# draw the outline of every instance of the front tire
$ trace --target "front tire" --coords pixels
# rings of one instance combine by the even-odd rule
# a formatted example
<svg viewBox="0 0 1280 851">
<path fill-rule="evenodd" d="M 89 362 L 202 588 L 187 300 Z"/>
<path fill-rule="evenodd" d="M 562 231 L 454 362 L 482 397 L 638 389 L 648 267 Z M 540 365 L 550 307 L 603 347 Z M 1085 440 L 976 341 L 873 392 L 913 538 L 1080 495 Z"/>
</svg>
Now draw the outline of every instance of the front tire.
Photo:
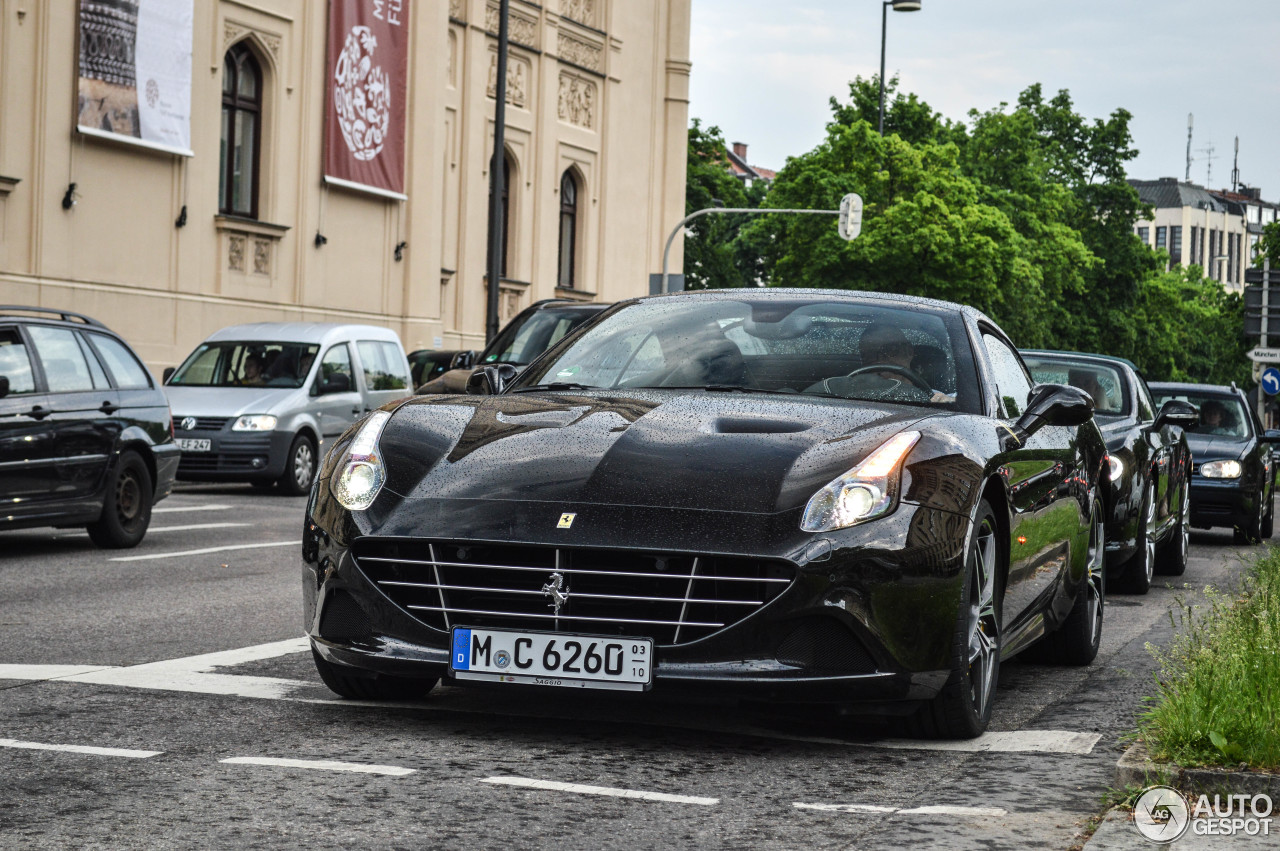
<svg viewBox="0 0 1280 851">
<path fill-rule="evenodd" d="M 1000 665 L 1001 554 L 998 539 L 998 528 L 993 510 L 986 500 L 981 500 L 974 524 L 974 533 L 968 549 L 951 653 L 951 675 L 937 697 L 918 711 L 914 719 L 914 731 L 922 737 L 956 739 L 973 738 L 983 734 L 990 720 Z"/>
<path fill-rule="evenodd" d="M 278 482 L 281 491 L 286 494 L 296 496 L 309 494 L 316 474 L 317 462 L 315 446 L 307 436 L 299 434 L 294 438 L 287 456 L 284 470 Z"/>
<path fill-rule="evenodd" d="M 1265 492 L 1265 485 L 1257 497 L 1258 510 L 1255 517 L 1248 519 L 1243 526 L 1235 527 L 1233 531 L 1233 542 L 1239 544 L 1258 544 L 1262 538 L 1262 527 L 1265 520 L 1266 509 L 1264 504 Z"/>
<path fill-rule="evenodd" d="M 381 675 L 363 677 L 347 673 L 347 669 L 326 661 L 313 646 L 312 652 L 315 665 L 320 678 L 330 690 L 344 698 L 375 701 L 410 700 L 423 697 L 438 683 L 438 678 L 415 679 Z"/>
<path fill-rule="evenodd" d="M 136 452 L 126 451 L 121 453 L 109 477 L 102 512 L 99 519 L 86 527 L 91 540 L 101 548 L 132 548 L 141 542 L 147 531 L 151 517 L 153 492 L 150 474 L 144 461 Z"/>
<path fill-rule="evenodd" d="M 1042 640 L 1041 656 L 1051 663 L 1079 666 L 1089 665 L 1096 658 L 1100 645 L 1105 607 L 1104 526 L 1099 502 L 1095 497 L 1090 519 L 1090 530 L 1087 554 L 1087 574 L 1083 585 L 1078 592 L 1072 610 L 1060 628 Z"/>
<path fill-rule="evenodd" d="M 1155 483 L 1149 479 L 1147 486 L 1144 490 L 1143 501 L 1140 513 L 1142 518 L 1138 536 L 1136 552 L 1129 562 L 1119 584 L 1119 590 L 1139 595 L 1148 593 L 1154 577 L 1157 557 L 1155 535 Z"/>
<path fill-rule="evenodd" d="M 1168 541 L 1162 545 L 1157 570 L 1161 575 L 1180 576 L 1186 571 L 1189 555 L 1190 525 L 1190 491 L 1188 481 L 1182 483 L 1182 493 L 1177 524 Z"/>
</svg>

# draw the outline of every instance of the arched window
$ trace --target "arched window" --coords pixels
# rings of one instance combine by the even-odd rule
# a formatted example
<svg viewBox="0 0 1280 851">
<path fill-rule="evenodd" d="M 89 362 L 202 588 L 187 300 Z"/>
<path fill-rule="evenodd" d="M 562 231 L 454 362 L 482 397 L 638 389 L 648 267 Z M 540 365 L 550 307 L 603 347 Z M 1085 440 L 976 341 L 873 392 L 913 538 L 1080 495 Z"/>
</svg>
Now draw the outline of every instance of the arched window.
<svg viewBox="0 0 1280 851">
<path fill-rule="evenodd" d="M 242 43 L 234 46 L 225 54 L 222 96 L 219 200 L 219 213 L 258 218 L 259 156 L 261 130 L 262 74 L 258 63 L 247 46 Z"/>
<path fill-rule="evenodd" d="M 504 154 L 503 161 L 503 189 L 501 198 L 502 224 L 500 270 L 499 274 L 500 278 L 508 278 L 510 233 L 510 211 L 511 185 L 511 162 L 509 154 Z"/>
<path fill-rule="evenodd" d="M 560 209 L 558 266 L 557 285 L 562 288 L 571 288 L 575 287 L 578 204 L 578 185 L 571 170 L 565 170 L 560 185 L 561 204 Z"/>
</svg>

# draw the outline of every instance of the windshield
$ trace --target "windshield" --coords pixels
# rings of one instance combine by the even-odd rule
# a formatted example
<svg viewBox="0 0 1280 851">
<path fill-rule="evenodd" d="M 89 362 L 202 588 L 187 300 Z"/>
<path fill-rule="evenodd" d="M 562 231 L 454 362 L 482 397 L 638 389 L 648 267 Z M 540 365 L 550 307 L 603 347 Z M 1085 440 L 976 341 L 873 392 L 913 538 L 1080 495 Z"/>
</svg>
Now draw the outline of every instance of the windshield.
<svg viewBox="0 0 1280 851">
<path fill-rule="evenodd" d="M 753 297 L 713 299 L 686 297 L 640 301 L 617 310 L 519 379 L 514 390 L 541 385 L 571 385 L 590 388 L 670 388 L 755 391 L 942 406 L 970 411 L 978 410 L 976 372 L 959 314 L 916 307 L 889 307 L 867 302 L 772 297 L 764 293 Z"/>
<path fill-rule="evenodd" d="M 302 387 L 318 352 L 318 344 L 258 342 L 222 342 L 201 344 L 175 372 L 169 381 L 169 385 L 217 387 L 262 387 L 297 388 Z"/>
<path fill-rule="evenodd" d="M 1036 383 L 1066 384 L 1086 391 L 1094 398 L 1096 415 L 1123 416 L 1128 415 L 1130 406 L 1124 377 L 1119 369 L 1095 361 L 1083 360 L 1074 361 L 1057 358 L 1047 358 L 1025 353 L 1023 358 Z"/>
<path fill-rule="evenodd" d="M 1197 407 L 1200 413 L 1200 424 L 1195 429 L 1187 429 L 1188 433 L 1246 438 L 1251 434 L 1249 414 L 1239 398 L 1233 395 L 1173 392 L 1156 394 L 1158 406 L 1162 406 L 1167 400 L 1176 399 L 1186 401 Z"/>
<path fill-rule="evenodd" d="M 507 325 L 487 348 L 481 361 L 482 364 L 507 363 L 519 366 L 527 365 L 578 326 L 597 315 L 596 311 L 584 310 L 580 308 L 548 308 L 531 312 L 521 321 L 514 321 Z"/>
</svg>

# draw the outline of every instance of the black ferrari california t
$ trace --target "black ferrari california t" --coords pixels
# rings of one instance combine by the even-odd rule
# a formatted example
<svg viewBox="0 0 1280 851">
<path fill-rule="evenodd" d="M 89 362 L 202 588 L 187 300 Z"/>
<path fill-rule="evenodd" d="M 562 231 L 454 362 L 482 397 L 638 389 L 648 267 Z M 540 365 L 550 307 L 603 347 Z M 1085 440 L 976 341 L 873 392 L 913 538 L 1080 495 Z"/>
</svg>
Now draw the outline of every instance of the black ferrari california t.
<svg viewBox="0 0 1280 851">
<path fill-rule="evenodd" d="M 855 704 L 858 712 L 906 715 L 918 736 L 973 737 L 988 726 L 1001 660 L 1036 644 L 1042 658 L 1088 665 L 1099 646 L 1104 606 L 1102 487 L 1107 457 L 1088 393 L 1066 385 L 1034 385 L 1015 347 L 993 321 L 972 308 L 926 299 L 840 291 L 768 289 L 666 294 L 619 303 L 561 341 L 516 378 L 502 365 L 483 368 L 462 395 L 411 398 L 374 412 L 336 441 L 309 500 L 303 541 L 305 622 L 321 679 L 339 695 L 370 700 L 421 696 L 441 678 L 505 688 L 545 687 L 672 691 L 682 686 L 774 701 Z"/>
</svg>

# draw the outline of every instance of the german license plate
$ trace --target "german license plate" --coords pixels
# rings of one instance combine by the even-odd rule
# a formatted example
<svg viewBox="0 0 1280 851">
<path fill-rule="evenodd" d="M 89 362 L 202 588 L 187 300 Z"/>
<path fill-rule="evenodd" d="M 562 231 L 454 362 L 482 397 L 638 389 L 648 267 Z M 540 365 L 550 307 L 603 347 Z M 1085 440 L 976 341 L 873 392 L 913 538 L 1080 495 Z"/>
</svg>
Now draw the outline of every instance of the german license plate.
<svg viewBox="0 0 1280 851">
<path fill-rule="evenodd" d="M 450 669 L 456 678 L 551 686 L 645 691 L 652 683 L 653 639 L 454 627 Z"/>
<path fill-rule="evenodd" d="M 207 452 L 211 451 L 211 439 L 187 439 L 179 438 L 174 441 L 182 452 Z"/>
</svg>

